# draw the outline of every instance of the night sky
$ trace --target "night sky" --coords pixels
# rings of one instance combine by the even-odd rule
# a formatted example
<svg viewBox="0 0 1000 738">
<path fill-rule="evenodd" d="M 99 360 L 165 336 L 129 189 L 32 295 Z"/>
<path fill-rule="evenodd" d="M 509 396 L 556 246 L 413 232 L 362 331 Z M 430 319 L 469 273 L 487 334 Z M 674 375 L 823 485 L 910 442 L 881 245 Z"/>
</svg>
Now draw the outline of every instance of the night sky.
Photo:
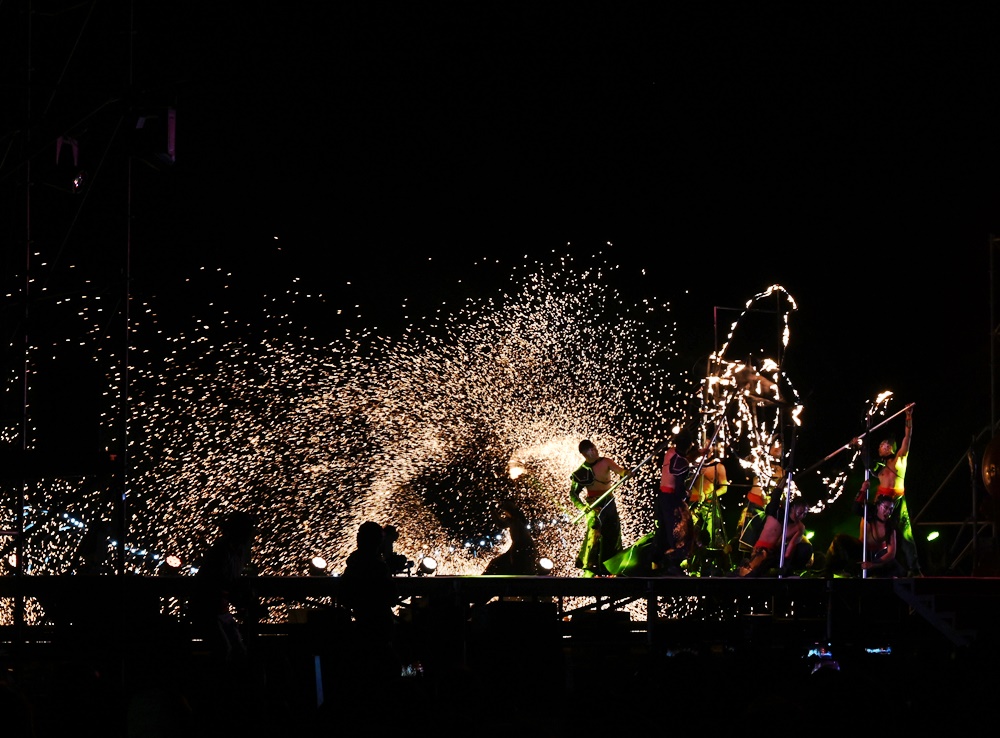
<svg viewBox="0 0 1000 738">
<path fill-rule="evenodd" d="M 679 348 L 696 375 L 735 311 L 772 284 L 782 284 L 799 304 L 786 359 L 806 407 L 799 464 L 809 466 L 863 430 L 866 403 L 883 389 L 916 406 L 909 484 L 914 515 L 991 421 L 991 234 L 1000 233 L 995 25 L 986 13 L 934 4 L 897 10 L 833 6 L 818 10 L 721 7 L 692 9 L 612 4 L 328 4 L 258 3 L 82 3 L 60 11 L 35 1 L 30 34 L 23 1 L 0 8 L 6 88 L 0 164 L 6 292 L 22 283 L 27 235 L 46 255 L 35 266 L 53 285 L 70 284 L 69 264 L 85 263 L 97 285 L 115 293 L 125 267 L 135 296 L 155 301 L 165 321 L 189 315 L 192 296 L 182 282 L 200 267 L 238 273 L 244 300 L 292 276 L 329 296 L 334 307 L 360 304 L 371 322 L 402 326 L 401 304 L 419 309 L 492 291 L 523 264 L 571 255 L 582 264 L 596 258 L 619 265 L 622 295 L 654 295 L 677 306 Z M 52 449 L 66 448 L 75 432 L 90 447 L 91 422 L 53 411 Z M 55 162 L 53 145 L 61 134 L 79 140 L 81 163 Z M 165 112 L 177 110 L 176 161 L 165 161 Z M 961 468 L 945 494 L 967 510 L 969 472 Z M 23 309 L 12 300 L 3 313 L 8 335 L 17 336 Z M 67 181 L 85 169 L 90 190 L 73 194 Z M 80 382 L 56 381 L 69 405 Z M 7 393 L 5 415 L 17 419 L 17 397 Z M 33 181 L 29 217 L 25 182 Z M 7 364 L 17 369 L 16 345 Z"/>
</svg>

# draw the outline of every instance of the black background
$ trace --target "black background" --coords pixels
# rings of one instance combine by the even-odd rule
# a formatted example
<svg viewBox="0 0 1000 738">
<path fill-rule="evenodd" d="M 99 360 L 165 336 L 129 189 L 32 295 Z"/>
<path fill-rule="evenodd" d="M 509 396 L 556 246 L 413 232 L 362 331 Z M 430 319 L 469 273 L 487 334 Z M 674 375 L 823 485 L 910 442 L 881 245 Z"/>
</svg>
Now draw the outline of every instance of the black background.
<svg viewBox="0 0 1000 738">
<path fill-rule="evenodd" d="M 863 430 L 865 403 L 884 389 L 917 406 L 909 486 L 916 501 L 928 501 L 992 418 L 992 234 L 998 233 L 995 26 L 992 14 L 934 4 L 899 9 L 835 6 L 797 10 L 737 7 L 672 9 L 604 4 L 352 4 L 91 2 L 76 5 L 20 2 L 3 6 L 5 90 L 2 169 L 4 248 L 8 366 L 17 374 L 25 304 L 17 299 L 30 249 L 34 277 L 68 293 L 79 289 L 79 263 L 101 290 L 120 295 L 127 276 L 133 296 L 155 300 L 164 322 L 188 316 L 192 299 L 183 281 L 200 267 L 236 269 L 249 297 L 292 275 L 350 302 L 364 297 L 371 320 L 394 324 L 404 300 L 434 302 L 492 289 L 492 279 L 527 261 L 570 252 L 584 261 L 597 253 L 623 267 L 623 290 L 640 270 L 662 281 L 659 296 L 679 305 L 679 343 L 695 371 L 713 345 L 716 319 L 775 283 L 784 286 L 798 302 L 787 360 L 808 410 L 799 463 L 807 466 Z M 102 446 L 96 419 L 68 411 L 87 407 L 77 394 L 95 392 L 84 368 L 50 380 L 39 434 L 55 452 Z M 52 150 L 60 134 L 79 140 L 82 162 L 72 168 Z M 166 108 L 177 109 L 176 162 L 163 159 Z M 5 399 L 5 420 L 16 424 L 21 409 L 15 380 Z M 948 491 L 958 509 L 967 509 L 968 471 Z M 74 195 L 67 182 L 85 169 L 90 189 Z M 485 257 L 498 268 L 474 267 Z"/>
</svg>

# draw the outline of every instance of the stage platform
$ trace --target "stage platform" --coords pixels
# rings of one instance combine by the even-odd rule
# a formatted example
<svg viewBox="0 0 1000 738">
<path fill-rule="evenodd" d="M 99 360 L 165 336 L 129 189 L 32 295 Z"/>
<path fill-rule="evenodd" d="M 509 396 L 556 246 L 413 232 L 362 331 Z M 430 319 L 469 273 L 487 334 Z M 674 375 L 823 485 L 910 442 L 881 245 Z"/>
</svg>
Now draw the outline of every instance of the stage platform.
<svg viewBox="0 0 1000 738">
<path fill-rule="evenodd" d="M 754 641 L 742 642 L 738 633 L 766 622 L 778 640 L 797 631 L 809 641 L 895 640 L 903 648 L 919 633 L 919 642 L 933 641 L 943 649 L 977 649 L 995 646 L 993 620 L 1000 604 L 1000 577 L 933 577 L 886 579 L 795 577 L 642 577 L 398 576 L 393 579 L 399 596 L 401 621 L 446 617 L 457 627 L 456 638 L 472 635 L 484 612 L 532 612 L 531 618 L 550 620 L 562 640 L 571 641 L 584 627 L 579 623 L 604 617 L 608 634 L 652 644 L 686 634 L 695 641 L 727 641 L 733 648 L 754 647 Z M 197 583 L 193 577 L 67 576 L 35 577 L 0 577 L 0 600 L 7 618 L 0 625 L 3 640 L 10 644 L 71 628 L 107 626 L 111 633 L 120 633 L 128 649 L 129 621 L 184 625 L 184 603 Z M 246 625 L 259 632 L 293 632 L 338 610 L 339 577 L 257 577 L 250 581 L 263 606 L 261 621 Z M 490 618 L 522 617 L 514 614 Z"/>
<path fill-rule="evenodd" d="M 963 694 L 981 702 L 988 699 L 1000 644 L 995 623 L 1000 601 L 1000 577 L 927 577 L 912 579 L 864 579 L 696 577 L 627 577 L 587 578 L 477 576 L 395 577 L 399 599 L 396 648 L 402 669 L 395 689 L 425 693 L 439 704 L 477 704 L 486 683 L 542 683 L 557 703 L 593 691 L 595 675 L 604 675 L 603 695 L 615 684 L 631 699 L 648 700 L 677 680 L 688 685 L 702 709 L 708 699 L 734 698 L 752 686 L 770 703 L 769 691 L 785 683 L 782 704 L 793 710 L 803 709 L 827 671 L 835 671 L 845 687 L 898 682 L 917 716 L 938 703 L 941 679 L 962 680 Z M 114 676 L 117 703 L 167 675 L 191 684 L 209 658 L 185 621 L 183 604 L 195 585 L 194 577 L 66 577 L 0 577 L 0 605 L 8 619 L 0 627 L 0 644 L 6 672 L 17 676 L 40 703 L 48 700 L 48 689 L 80 671 Z M 249 650 L 267 664 L 273 686 L 276 670 L 295 714 L 321 721 L 345 694 L 355 695 L 357 643 L 350 619 L 336 601 L 341 581 L 335 577 L 260 577 L 251 581 L 263 607 L 259 621 L 243 623 Z M 454 728 L 463 728 L 461 714 L 480 725 L 485 718 L 474 710 L 456 714 Z M 427 710 L 400 696 L 409 711 Z M 553 729 L 558 715 L 545 713 Z"/>
</svg>

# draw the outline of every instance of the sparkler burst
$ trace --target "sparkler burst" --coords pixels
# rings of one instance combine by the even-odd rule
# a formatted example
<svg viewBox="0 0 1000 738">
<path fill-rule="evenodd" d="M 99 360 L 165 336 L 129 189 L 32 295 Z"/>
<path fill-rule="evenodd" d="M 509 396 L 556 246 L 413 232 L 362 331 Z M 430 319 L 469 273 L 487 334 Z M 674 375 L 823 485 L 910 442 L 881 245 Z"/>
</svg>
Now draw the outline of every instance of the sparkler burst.
<svg viewBox="0 0 1000 738">
<path fill-rule="evenodd" d="M 714 437 L 720 447 L 739 457 L 739 465 L 765 490 L 773 488 L 784 476 L 787 468 L 800 469 L 788 455 L 793 452 L 794 436 L 800 426 L 803 407 L 791 377 L 783 370 L 783 357 L 791 338 L 791 314 L 799 308 L 794 297 L 780 285 L 773 285 L 748 300 L 738 318 L 733 322 L 721 348 L 711 355 L 709 373 L 699 390 L 702 401 L 701 428 L 703 439 Z M 793 496 L 805 493 L 813 513 L 822 512 L 841 496 L 848 474 L 855 466 L 861 445 L 849 445 L 843 449 L 853 451 L 849 459 L 824 467 L 821 462 L 832 458 L 835 454 L 804 470 L 788 481 Z M 760 344 L 749 343 L 739 334 L 747 332 L 745 321 L 750 314 L 763 308 L 777 331 L 777 340 L 771 342 L 772 355 Z M 869 403 L 867 417 L 883 414 L 892 392 L 884 392 Z M 734 353 L 734 345 L 748 352 L 749 359 L 732 359 L 728 354 Z"/>
<path fill-rule="evenodd" d="M 480 574 L 487 563 L 482 547 L 501 526 L 494 517 L 500 501 L 513 500 L 532 522 L 539 550 L 555 560 L 555 574 L 571 576 L 583 529 L 570 521 L 569 474 L 583 461 L 576 447 L 582 438 L 593 438 L 603 453 L 629 466 L 667 435 L 693 391 L 673 374 L 672 326 L 665 322 L 670 306 L 628 305 L 611 283 L 617 268 L 601 264 L 578 268 L 568 257 L 553 265 L 537 264 L 495 295 L 470 298 L 456 310 L 443 310 L 390 336 L 367 327 L 324 341 L 303 334 L 292 318 L 271 308 L 261 317 L 262 332 L 223 319 L 218 326 L 202 321 L 192 334 L 169 339 L 172 350 L 158 371 L 139 371 L 134 384 L 129 453 L 133 468 L 129 486 L 129 528 L 132 544 L 193 559 L 221 512 L 239 508 L 255 513 L 261 526 L 254 561 L 261 575 L 301 575 L 310 556 L 321 554 L 338 573 L 353 548 L 358 524 L 368 519 L 399 528 L 397 550 L 412 560 L 432 555 L 442 574 Z M 653 529 L 648 490 L 637 481 L 618 495 L 625 540 L 636 539 Z M 316 299 L 289 292 L 292 304 Z"/>
<path fill-rule="evenodd" d="M 738 456 L 742 467 L 766 489 L 774 477 L 775 452 L 781 453 L 787 447 L 792 426 L 798 426 L 802 407 L 791 379 L 782 369 L 782 358 L 790 340 L 790 314 L 798 308 L 794 298 L 780 285 L 773 285 L 748 301 L 738 319 L 734 321 L 722 347 L 711 355 L 709 373 L 701 388 L 702 406 L 702 435 L 730 448 Z M 738 360 L 730 359 L 728 354 L 747 315 L 765 301 L 772 298 L 777 300 L 774 310 L 780 330 L 776 356 L 761 354 L 766 349 L 754 344 L 750 353 L 758 355 L 756 359 Z"/>
<path fill-rule="evenodd" d="M 780 362 L 796 301 L 777 285 L 749 300 L 722 348 L 710 355 L 712 370 L 699 389 L 678 360 L 672 305 L 643 297 L 645 285 L 595 256 L 583 265 L 568 257 L 512 269 L 506 287 L 470 297 L 457 306 L 443 305 L 393 331 L 365 324 L 359 304 L 343 322 L 309 330 L 305 324 L 331 311 L 330 299 L 304 290 L 299 279 L 284 294 L 258 301 L 257 315 L 235 314 L 233 302 L 217 299 L 232 287 L 233 274 L 205 271 L 198 279 L 226 283 L 196 286 L 191 293 L 214 295 L 187 329 L 168 330 L 151 307 L 134 323 L 128 374 L 114 361 L 107 372 L 109 437 L 119 428 L 115 413 L 127 406 L 124 543 L 128 571 L 152 575 L 167 555 L 179 555 L 189 566 L 216 531 L 219 516 L 236 509 L 251 511 L 260 523 L 253 564 L 260 575 L 305 575 L 312 556 L 323 556 L 332 574 L 342 571 L 360 523 L 368 519 L 398 527 L 396 550 L 412 561 L 433 556 L 441 574 L 480 574 L 506 539 L 497 512 L 502 501 L 513 501 L 531 522 L 539 553 L 554 560 L 554 575 L 575 576 L 574 560 L 584 532 L 568 496 L 569 474 L 583 461 L 576 447 L 586 437 L 628 469 L 695 415 L 705 432 L 723 422 L 718 438 L 753 473 L 767 480 L 782 415 L 798 422 L 798 397 Z M 66 573 L 88 531 L 109 524 L 119 505 L 104 479 L 38 481 L 25 511 L 24 568 L 31 573 Z M 761 301 L 774 298 L 782 304 L 779 357 L 747 362 L 726 357 L 745 315 Z M 654 528 L 651 489 L 659 471 L 652 463 L 616 492 L 626 546 L 639 540 Z M 822 481 L 839 495 L 843 474 Z M 15 524 L 13 509 L 3 509 L 5 527 Z M 127 403 L 119 388 L 129 378 Z M 38 500 L 59 501 L 43 511 Z"/>
</svg>

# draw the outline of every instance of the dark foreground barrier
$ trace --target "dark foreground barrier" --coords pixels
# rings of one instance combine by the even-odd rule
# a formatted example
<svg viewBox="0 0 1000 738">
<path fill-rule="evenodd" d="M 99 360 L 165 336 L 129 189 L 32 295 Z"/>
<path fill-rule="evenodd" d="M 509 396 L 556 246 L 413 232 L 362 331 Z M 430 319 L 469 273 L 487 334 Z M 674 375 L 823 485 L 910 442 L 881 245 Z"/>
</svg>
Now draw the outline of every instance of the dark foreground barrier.
<svg viewBox="0 0 1000 738">
<path fill-rule="evenodd" d="M 545 694 L 544 727 L 555 729 L 572 716 L 559 708 L 586 694 L 615 695 L 636 721 L 654 720 L 642 707 L 666 690 L 686 689 L 696 709 L 716 709 L 716 700 L 735 700 L 754 684 L 789 690 L 738 705 L 747 721 L 778 698 L 788 710 L 807 709 L 821 680 L 840 679 L 819 702 L 827 706 L 842 683 L 845 693 L 887 679 L 912 685 L 903 697 L 917 715 L 933 706 L 938 694 L 922 689 L 945 675 L 959 679 L 976 695 L 975 674 L 991 670 L 999 650 L 992 620 L 1000 601 L 1000 578 L 930 578 L 887 580 L 697 577 L 684 578 L 396 577 L 400 602 L 393 654 L 387 660 L 361 649 L 350 617 L 338 602 L 340 580 L 335 577 L 254 578 L 261 616 L 241 622 L 254 671 L 245 672 L 238 691 L 188 623 L 184 605 L 194 586 L 193 577 L 65 577 L 0 578 L 0 642 L 5 670 L 41 710 L 46 734 L 88 734 L 85 726 L 60 716 L 97 712 L 119 723 L 90 718 L 96 735 L 125 729 L 131 711 L 167 709 L 156 700 L 181 699 L 188 718 L 202 720 L 204 728 L 240 718 L 244 734 L 315 728 L 334 730 L 335 724 L 391 715 L 404 728 L 435 706 L 435 720 L 446 714 L 453 728 L 507 725 L 536 688 Z M 226 715 L 221 706 L 234 706 L 237 694 L 251 702 Z M 510 695 L 497 710 L 498 690 Z M 599 710 L 598 722 L 614 715 Z"/>
</svg>

